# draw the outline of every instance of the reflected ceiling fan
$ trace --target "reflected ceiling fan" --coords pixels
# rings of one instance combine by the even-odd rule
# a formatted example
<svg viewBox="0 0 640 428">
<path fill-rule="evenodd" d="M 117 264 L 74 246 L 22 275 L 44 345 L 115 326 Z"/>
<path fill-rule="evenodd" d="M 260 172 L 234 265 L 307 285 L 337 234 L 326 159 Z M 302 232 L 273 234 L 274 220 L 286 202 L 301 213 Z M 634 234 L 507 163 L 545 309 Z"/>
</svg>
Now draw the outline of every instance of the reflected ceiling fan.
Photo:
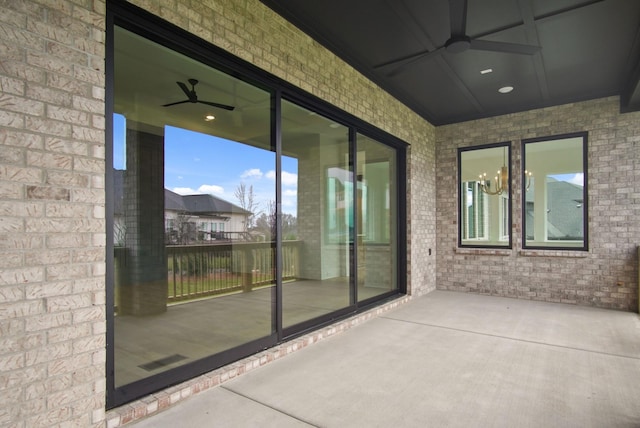
<svg viewBox="0 0 640 428">
<path fill-rule="evenodd" d="M 196 93 L 195 89 L 195 85 L 199 84 L 197 79 L 188 79 L 189 84 L 192 86 L 190 90 L 185 83 L 178 81 L 176 82 L 188 98 L 186 100 L 165 104 L 164 103 L 163 107 L 167 107 L 180 104 L 189 103 L 199 103 L 204 104 L 223 109 L 231 111 L 236 108 L 233 106 L 227 105 L 214 102 L 208 101 L 199 100 Z"/>
<path fill-rule="evenodd" d="M 466 34 L 467 7 L 467 0 L 449 0 L 450 24 L 451 35 L 444 45 L 433 50 L 429 51 L 425 51 L 378 65 L 373 68 L 378 69 L 385 68 L 393 70 L 387 74 L 389 77 L 396 75 L 405 69 L 409 65 L 415 62 L 434 57 L 441 54 L 445 51 L 449 53 L 456 54 L 471 50 L 487 51 L 507 53 L 527 55 L 532 55 L 541 50 L 539 46 L 512 43 L 473 39 Z"/>
</svg>

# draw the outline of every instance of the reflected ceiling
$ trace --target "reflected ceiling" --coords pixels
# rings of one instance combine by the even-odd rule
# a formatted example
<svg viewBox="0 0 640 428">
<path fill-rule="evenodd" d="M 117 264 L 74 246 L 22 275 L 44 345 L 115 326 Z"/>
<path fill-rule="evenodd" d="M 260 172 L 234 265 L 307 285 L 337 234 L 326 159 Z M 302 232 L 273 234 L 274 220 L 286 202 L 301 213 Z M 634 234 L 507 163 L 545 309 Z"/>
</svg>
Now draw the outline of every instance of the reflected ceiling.
<svg viewBox="0 0 640 428">
<path fill-rule="evenodd" d="M 135 34 L 117 26 L 114 35 L 115 54 L 114 59 L 114 112 L 125 116 L 130 126 L 142 131 L 162 135 L 165 125 L 186 129 L 264 148 L 271 148 L 271 93 Z M 282 137 L 305 142 L 305 136 L 318 135 L 341 142 L 348 140 L 346 128 L 320 115 L 289 103 L 283 103 L 282 116 L 283 129 L 286 134 Z M 192 88 L 190 78 L 199 81 L 193 87 L 199 100 L 231 106 L 231 110 L 198 102 L 178 103 L 187 99 Z M 210 114 L 216 118 L 207 118 Z"/>
<path fill-rule="evenodd" d="M 125 116 L 130 123 L 135 122 L 138 128 L 152 133 L 162 133 L 165 124 L 238 141 L 252 142 L 256 145 L 268 144 L 269 130 L 270 94 L 203 64 L 116 26 L 115 35 L 115 48 L 114 111 Z M 198 99 L 216 102 L 235 107 L 230 111 L 199 103 L 187 103 L 164 107 L 165 104 L 184 100 L 186 95 L 176 82 L 183 82 L 191 89 L 188 79 L 197 79 L 198 83 L 195 87 Z M 207 115 L 215 116 L 214 120 L 206 120 Z"/>
</svg>

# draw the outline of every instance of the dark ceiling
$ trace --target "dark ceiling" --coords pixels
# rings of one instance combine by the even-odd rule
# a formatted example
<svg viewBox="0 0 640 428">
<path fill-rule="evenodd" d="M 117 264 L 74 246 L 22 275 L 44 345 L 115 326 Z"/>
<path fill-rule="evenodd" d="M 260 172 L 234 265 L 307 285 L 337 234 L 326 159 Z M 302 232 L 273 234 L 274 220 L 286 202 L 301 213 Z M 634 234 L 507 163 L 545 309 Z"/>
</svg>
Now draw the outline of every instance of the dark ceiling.
<svg viewBox="0 0 640 428">
<path fill-rule="evenodd" d="M 620 94 L 622 111 L 640 110 L 640 0 L 467 0 L 389 0 L 260 0 L 308 34 L 434 125 L 440 125 Z M 448 49 L 463 51 L 455 54 L 443 47 L 453 35 L 459 40 Z M 513 92 L 500 94 L 498 88 L 513 86 Z"/>
</svg>

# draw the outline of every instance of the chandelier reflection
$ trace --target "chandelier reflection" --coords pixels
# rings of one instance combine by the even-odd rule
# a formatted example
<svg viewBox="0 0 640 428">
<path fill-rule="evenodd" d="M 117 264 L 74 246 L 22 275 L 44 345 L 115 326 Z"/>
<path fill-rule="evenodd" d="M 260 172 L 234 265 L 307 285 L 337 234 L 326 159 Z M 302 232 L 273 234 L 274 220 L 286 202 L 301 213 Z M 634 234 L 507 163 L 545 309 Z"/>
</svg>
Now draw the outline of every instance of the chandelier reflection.
<svg viewBox="0 0 640 428">
<path fill-rule="evenodd" d="M 485 173 L 479 175 L 479 180 L 481 191 L 489 195 L 500 195 L 509 191 L 509 171 L 506 165 L 506 148 L 503 151 L 503 166 L 497 171 L 497 175 L 493 179 L 493 185 L 491 180 L 487 178 L 487 174 Z M 531 185 L 532 173 L 526 170 L 524 172 L 524 180 L 526 181 L 525 192 L 528 191 Z"/>
<path fill-rule="evenodd" d="M 486 173 L 479 175 L 481 190 L 485 193 L 491 195 L 500 195 L 504 193 L 508 192 L 508 183 L 509 177 L 508 170 L 506 166 L 502 166 L 500 170 L 497 171 L 497 174 L 494 178 L 494 184 L 492 189 L 491 181 L 487 179 L 487 175 Z"/>
</svg>

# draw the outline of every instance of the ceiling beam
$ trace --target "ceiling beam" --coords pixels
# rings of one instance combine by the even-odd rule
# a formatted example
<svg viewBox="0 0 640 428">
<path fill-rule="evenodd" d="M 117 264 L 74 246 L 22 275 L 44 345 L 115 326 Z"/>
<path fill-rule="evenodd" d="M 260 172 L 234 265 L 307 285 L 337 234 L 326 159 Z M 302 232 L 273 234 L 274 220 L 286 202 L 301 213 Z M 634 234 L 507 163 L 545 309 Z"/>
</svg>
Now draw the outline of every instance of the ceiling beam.
<svg viewBox="0 0 640 428">
<path fill-rule="evenodd" d="M 627 64 L 627 70 L 623 86 L 620 90 L 620 107 L 622 112 L 640 111 L 640 26 L 636 32 L 634 41 Z"/>
<path fill-rule="evenodd" d="M 519 4 L 526 36 L 527 43 L 536 46 L 540 46 L 540 43 L 533 13 L 533 8 L 531 4 L 531 0 L 519 0 Z M 546 78 L 546 72 L 541 52 L 540 50 L 532 56 L 532 60 L 541 97 L 544 102 L 548 102 L 550 98 L 548 86 Z"/>
</svg>

